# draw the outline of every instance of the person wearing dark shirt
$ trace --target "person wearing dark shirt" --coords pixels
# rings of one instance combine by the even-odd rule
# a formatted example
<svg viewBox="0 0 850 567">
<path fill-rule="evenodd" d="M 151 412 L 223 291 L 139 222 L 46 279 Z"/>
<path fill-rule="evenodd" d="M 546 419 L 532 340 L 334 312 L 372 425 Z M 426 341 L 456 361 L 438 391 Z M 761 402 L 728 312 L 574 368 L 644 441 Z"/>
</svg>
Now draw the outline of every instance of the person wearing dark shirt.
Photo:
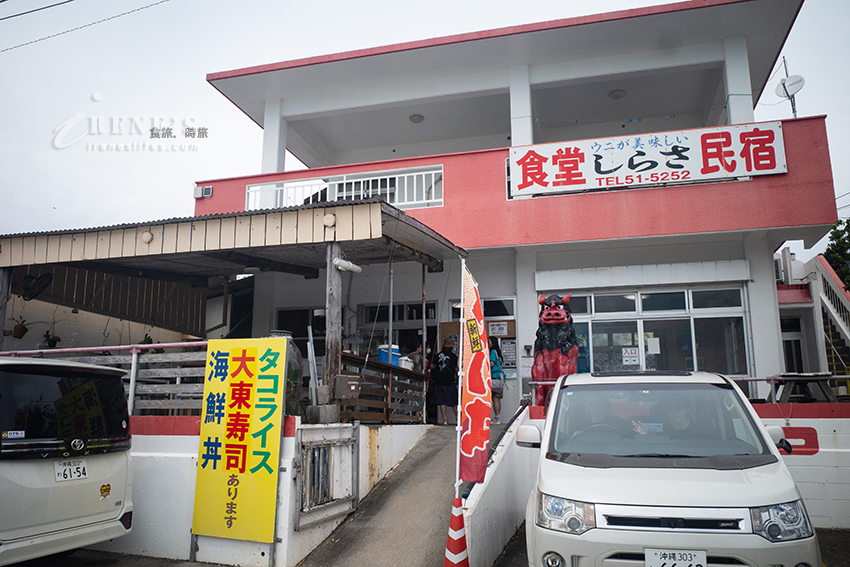
<svg viewBox="0 0 850 567">
<path fill-rule="evenodd" d="M 438 407 L 438 419 L 444 425 L 448 425 L 446 406 L 451 406 L 456 424 L 457 420 L 458 391 L 457 387 L 458 375 L 458 357 L 454 352 L 454 340 L 450 337 L 446 337 L 443 342 L 443 349 L 437 354 L 433 372 L 436 403 Z"/>
<path fill-rule="evenodd" d="M 684 439 L 703 438 L 707 436 L 707 429 L 693 421 L 691 408 L 688 402 L 682 397 L 677 394 L 668 398 L 661 399 L 656 405 L 663 408 L 658 412 L 661 417 L 663 425 L 663 433 L 672 439 Z"/>
</svg>

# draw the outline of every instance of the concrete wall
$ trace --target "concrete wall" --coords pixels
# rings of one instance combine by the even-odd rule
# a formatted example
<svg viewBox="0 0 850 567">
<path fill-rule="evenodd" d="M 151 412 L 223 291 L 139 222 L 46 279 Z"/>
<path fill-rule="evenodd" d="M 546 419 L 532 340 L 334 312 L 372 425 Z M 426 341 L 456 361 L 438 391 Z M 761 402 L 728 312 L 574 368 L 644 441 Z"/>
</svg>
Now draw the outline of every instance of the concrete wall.
<svg viewBox="0 0 850 567">
<path fill-rule="evenodd" d="M 150 334 L 154 343 L 166 343 L 179 342 L 184 339 L 180 333 L 82 311 L 73 314 L 71 308 L 55 305 L 37 300 L 25 301 L 19 296 L 13 295 L 9 300 L 6 313 L 5 330 L 10 333 L 15 325 L 12 317 L 25 319 L 28 331 L 22 339 L 16 339 L 11 336 L 3 337 L 1 350 L 9 351 L 33 350 L 46 348 L 44 334 L 47 331 L 62 338 L 55 348 L 69 348 L 95 346 L 109 346 L 133 344 L 141 341 L 146 333 Z"/>
<path fill-rule="evenodd" d="M 98 545 L 93 548 L 122 553 L 187 560 L 190 556 L 191 530 L 199 436 L 185 434 L 185 429 L 176 428 L 164 435 L 134 434 L 133 450 L 134 482 L 133 502 L 135 507 L 133 531 L 128 536 Z M 850 441 L 850 406 L 831 404 L 775 405 L 759 404 L 757 408 L 766 425 L 782 425 L 796 451 L 784 458 L 802 494 L 814 526 L 820 528 L 850 528 L 850 486 L 846 472 L 850 466 L 846 449 Z M 519 425 L 532 424 L 543 430 L 544 420 L 536 413 L 533 420 L 525 409 L 520 417 L 509 427 L 494 454 L 483 482 L 475 486 L 465 504 L 465 525 L 470 567 L 489 567 L 525 519 L 526 505 L 534 486 L 539 450 L 518 447 L 514 442 Z M 278 522 L 278 534 L 282 541 L 276 546 L 276 566 L 294 566 L 331 533 L 345 518 L 340 517 L 297 532 L 293 531 L 296 509 L 294 458 L 296 454 L 295 437 L 283 437 Z M 402 426 L 360 426 L 359 498 L 363 498 L 404 456 L 430 426 L 406 425 Z M 266 567 L 269 563 L 270 545 L 206 537 L 199 537 L 196 560 L 236 565 Z M 818 431 L 813 441 L 810 431 Z"/>
<path fill-rule="evenodd" d="M 539 450 L 519 447 L 514 441 L 518 427 L 525 424 L 535 424 L 542 432 L 544 419 L 530 419 L 526 408 L 520 417 L 508 429 L 494 453 L 492 462 L 488 467 L 484 481 L 476 485 L 465 502 L 465 524 L 470 567 L 490 567 L 519 527 L 525 520 L 526 505 L 535 481 Z"/>
<path fill-rule="evenodd" d="M 782 427 L 793 449 L 791 454 L 783 457 L 800 491 L 813 525 L 818 528 L 850 528 L 850 452 L 850 404 L 757 404 L 756 409 L 765 425 L 776 425 Z"/>
<path fill-rule="evenodd" d="M 190 559 L 191 532 L 199 441 L 199 434 L 186 434 L 186 428 L 177 427 L 170 430 L 160 428 L 164 434 L 134 434 L 132 451 L 134 474 L 133 498 L 134 506 L 133 530 L 129 535 L 93 547 L 107 551 L 182 560 Z M 275 566 L 294 566 L 331 533 L 345 518 L 339 517 L 296 532 L 293 528 L 297 501 L 294 463 L 298 454 L 294 434 L 282 438 L 279 486 L 278 536 L 282 540 L 275 549 Z M 362 425 L 360 429 L 359 494 L 360 500 L 398 463 L 430 426 L 424 425 L 384 426 Z M 199 536 L 195 554 L 196 560 L 234 565 L 268 567 L 271 549 L 268 544 Z M 138 427 L 139 419 L 133 417 L 133 429 L 144 431 L 146 427 Z"/>
</svg>

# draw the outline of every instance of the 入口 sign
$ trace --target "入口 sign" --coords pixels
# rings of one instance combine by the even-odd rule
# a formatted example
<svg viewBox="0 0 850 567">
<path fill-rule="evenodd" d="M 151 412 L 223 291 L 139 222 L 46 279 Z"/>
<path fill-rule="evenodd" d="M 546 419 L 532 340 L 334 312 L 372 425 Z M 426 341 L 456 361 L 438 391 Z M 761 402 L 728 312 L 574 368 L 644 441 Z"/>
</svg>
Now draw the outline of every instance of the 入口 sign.
<svg viewBox="0 0 850 567">
<path fill-rule="evenodd" d="M 731 125 L 720 127 L 565 142 L 510 148 L 511 198 L 519 198 L 548 194 L 593 191 L 640 186 L 695 183 L 760 175 L 781 174 L 787 171 L 781 122 Z"/>
</svg>

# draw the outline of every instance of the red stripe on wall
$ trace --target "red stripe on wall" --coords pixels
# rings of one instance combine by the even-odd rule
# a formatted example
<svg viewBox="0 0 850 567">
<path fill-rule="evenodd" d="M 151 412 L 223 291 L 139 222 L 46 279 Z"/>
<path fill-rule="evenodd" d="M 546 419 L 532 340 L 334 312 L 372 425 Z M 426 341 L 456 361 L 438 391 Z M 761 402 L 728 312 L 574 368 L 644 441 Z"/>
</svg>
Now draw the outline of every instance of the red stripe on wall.
<svg viewBox="0 0 850 567">
<path fill-rule="evenodd" d="M 201 416 L 130 416 L 131 433 L 135 435 L 200 435 Z M 295 437 L 297 421 L 295 416 L 285 416 L 283 426 L 283 437 Z"/>
<path fill-rule="evenodd" d="M 134 435 L 200 435 L 201 416 L 130 416 L 131 432 Z"/>
<path fill-rule="evenodd" d="M 800 419 L 850 419 L 850 403 L 840 403 L 836 404 L 824 403 L 812 403 L 808 404 L 752 404 L 760 418 L 765 419 L 789 419 L 793 418 Z"/>
</svg>

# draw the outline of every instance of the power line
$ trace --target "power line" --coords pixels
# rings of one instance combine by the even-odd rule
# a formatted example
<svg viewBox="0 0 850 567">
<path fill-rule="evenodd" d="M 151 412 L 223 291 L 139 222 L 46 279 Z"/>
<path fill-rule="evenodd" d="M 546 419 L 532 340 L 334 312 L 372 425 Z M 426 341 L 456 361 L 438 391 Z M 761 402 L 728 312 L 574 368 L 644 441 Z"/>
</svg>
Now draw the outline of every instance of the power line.
<svg viewBox="0 0 850 567">
<path fill-rule="evenodd" d="M 48 9 L 54 7 L 69 3 L 75 0 L 67 0 L 48 6 L 43 7 L 20 13 L 7 16 L 0 18 L 0 21 L 6 20 L 25 15 Z"/>
<path fill-rule="evenodd" d="M 171 0 L 160 0 L 160 1 L 132 10 L 93 22 L 61 32 L 47 36 L 21 44 L 0 50 L 0 54 L 9 51 L 35 43 L 56 37 L 105 22 L 111 20 L 136 12 L 170 1 Z"/>
</svg>

